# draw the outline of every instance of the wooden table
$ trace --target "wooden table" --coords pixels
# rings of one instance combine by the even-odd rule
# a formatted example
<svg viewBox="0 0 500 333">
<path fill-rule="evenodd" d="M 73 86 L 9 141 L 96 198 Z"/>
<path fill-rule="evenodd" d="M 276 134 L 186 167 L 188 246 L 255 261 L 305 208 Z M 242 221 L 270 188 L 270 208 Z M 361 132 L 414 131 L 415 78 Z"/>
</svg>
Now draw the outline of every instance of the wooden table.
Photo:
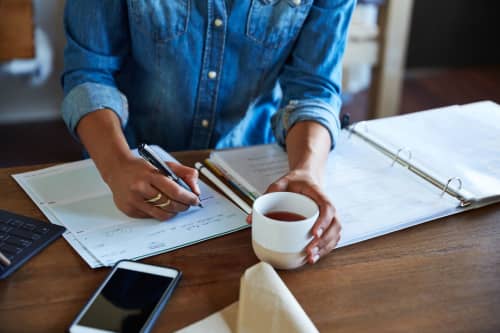
<svg viewBox="0 0 500 333">
<path fill-rule="evenodd" d="M 314 265 L 294 271 L 281 271 L 279 274 L 321 332 L 500 332 L 500 204 L 487 207 L 445 218 L 334 251 Z M 0 332 L 63 332 L 110 270 L 106 268 L 91 270 L 62 237 L 31 260 L 6 280 L 0 281 Z M 258 262 L 252 251 L 250 231 L 245 230 L 199 244 L 143 260 L 147 263 L 175 266 L 184 272 L 183 279 L 156 325 L 154 332 L 170 332 L 205 317 L 237 300 L 241 275 L 247 267 Z M 0 169 L 0 208 L 40 219 L 47 220 L 11 178 L 11 174 L 37 169 L 43 166 Z M 207 155 L 207 151 L 173 154 L 189 166 Z"/>
</svg>

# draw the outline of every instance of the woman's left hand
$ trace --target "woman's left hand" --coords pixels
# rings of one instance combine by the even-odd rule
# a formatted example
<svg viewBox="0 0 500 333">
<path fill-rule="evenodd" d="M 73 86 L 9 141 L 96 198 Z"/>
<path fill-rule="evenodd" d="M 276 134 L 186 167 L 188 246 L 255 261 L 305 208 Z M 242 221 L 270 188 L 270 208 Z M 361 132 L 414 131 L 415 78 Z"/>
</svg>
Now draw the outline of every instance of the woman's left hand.
<svg viewBox="0 0 500 333">
<path fill-rule="evenodd" d="M 340 238 L 341 225 L 336 214 L 335 208 L 318 184 L 307 170 L 293 170 L 269 186 L 265 193 L 282 191 L 294 192 L 308 196 L 316 202 L 319 208 L 319 216 L 312 229 L 312 233 L 315 237 L 309 244 L 306 249 L 308 263 L 313 264 L 333 250 L 337 244 Z M 251 222 L 250 214 L 246 221 Z"/>
</svg>

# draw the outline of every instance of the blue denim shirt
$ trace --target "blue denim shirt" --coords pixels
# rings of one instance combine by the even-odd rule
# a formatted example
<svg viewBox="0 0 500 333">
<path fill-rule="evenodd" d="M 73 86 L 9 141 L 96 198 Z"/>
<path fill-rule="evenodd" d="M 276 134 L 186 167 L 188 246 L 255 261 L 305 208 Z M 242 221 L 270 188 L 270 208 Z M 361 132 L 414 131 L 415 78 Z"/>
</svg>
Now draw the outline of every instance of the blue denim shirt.
<svg viewBox="0 0 500 333">
<path fill-rule="evenodd" d="M 134 146 L 140 141 L 157 144 L 170 151 L 190 149 L 218 148 L 266 143 L 277 141 L 284 145 L 287 130 L 298 121 L 313 120 L 325 126 L 330 133 L 333 147 L 339 128 L 341 61 L 345 46 L 347 31 L 355 0 L 69 0 L 66 5 L 64 22 L 67 41 L 64 57 L 65 67 L 62 79 L 65 95 L 62 107 L 63 118 L 73 134 L 80 119 L 85 115 L 98 109 L 109 108 L 118 115 L 130 144 Z"/>
</svg>

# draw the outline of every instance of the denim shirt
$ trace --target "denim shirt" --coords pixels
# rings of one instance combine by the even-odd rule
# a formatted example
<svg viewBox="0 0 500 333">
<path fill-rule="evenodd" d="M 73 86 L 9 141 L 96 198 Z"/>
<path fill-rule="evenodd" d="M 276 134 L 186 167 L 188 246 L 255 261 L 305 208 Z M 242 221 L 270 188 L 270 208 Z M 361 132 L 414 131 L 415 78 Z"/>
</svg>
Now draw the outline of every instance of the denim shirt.
<svg viewBox="0 0 500 333">
<path fill-rule="evenodd" d="M 339 131 L 341 61 L 346 41 L 346 35 L 355 0 L 69 0 L 66 5 L 64 22 L 67 41 L 64 56 L 65 67 L 62 79 L 65 95 L 62 107 L 62 116 L 70 130 L 74 133 L 79 120 L 88 113 L 107 107 L 117 114 L 132 147 L 141 141 L 157 144 L 170 151 L 189 149 L 221 148 L 275 142 L 284 144 L 287 130 L 300 121 L 311 120 L 319 123 L 329 130 L 333 146 Z"/>
</svg>

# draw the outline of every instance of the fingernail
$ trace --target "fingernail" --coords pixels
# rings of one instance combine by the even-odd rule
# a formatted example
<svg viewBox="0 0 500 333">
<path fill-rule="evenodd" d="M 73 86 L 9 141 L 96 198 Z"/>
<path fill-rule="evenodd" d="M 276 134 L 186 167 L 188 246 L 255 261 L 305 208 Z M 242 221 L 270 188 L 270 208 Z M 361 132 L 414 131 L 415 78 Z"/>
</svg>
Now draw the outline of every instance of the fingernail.
<svg viewBox="0 0 500 333">
<path fill-rule="evenodd" d="M 312 257 L 313 263 L 313 264 L 317 262 L 318 261 L 320 256 L 318 255 L 320 254 L 317 254 Z"/>
<path fill-rule="evenodd" d="M 324 231 L 323 228 L 320 227 L 317 231 L 316 236 L 317 234 L 317 238 L 320 238 L 322 235 Z"/>
<path fill-rule="evenodd" d="M 319 248 L 318 247 L 314 247 L 313 249 L 312 247 L 311 254 L 311 255 L 315 255 L 319 252 Z"/>
</svg>

